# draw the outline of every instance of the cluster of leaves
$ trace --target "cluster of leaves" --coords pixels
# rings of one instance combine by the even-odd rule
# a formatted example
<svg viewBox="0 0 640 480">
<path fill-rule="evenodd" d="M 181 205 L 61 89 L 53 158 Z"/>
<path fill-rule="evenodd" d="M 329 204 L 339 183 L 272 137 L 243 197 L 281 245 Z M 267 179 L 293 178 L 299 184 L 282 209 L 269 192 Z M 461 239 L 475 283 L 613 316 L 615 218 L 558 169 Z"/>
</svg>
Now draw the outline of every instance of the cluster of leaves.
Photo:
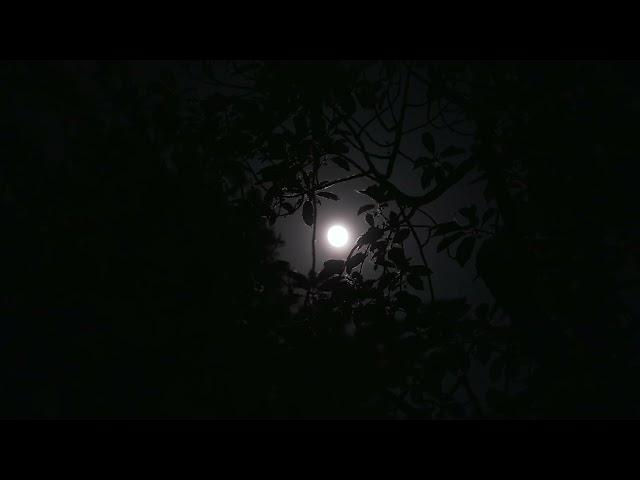
<svg viewBox="0 0 640 480">
<path fill-rule="evenodd" d="M 551 224 L 565 215 L 544 216 L 564 202 L 555 196 L 556 204 L 548 204 L 541 189 L 532 189 L 532 179 L 546 186 L 543 157 L 551 159 L 563 154 L 578 159 L 578 155 L 566 148 L 570 140 L 552 136 L 542 105 L 553 104 L 559 118 L 570 119 L 556 96 L 571 74 L 554 84 L 545 83 L 537 73 L 514 65 L 498 68 L 405 62 L 374 64 L 334 64 L 324 72 L 332 71 L 336 78 L 325 87 L 309 80 L 323 68 L 304 65 L 264 66 L 271 76 L 278 69 L 295 82 L 285 83 L 299 102 L 312 107 L 293 110 L 298 125 L 304 124 L 299 115 L 324 119 L 326 128 L 311 133 L 306 165 L 284 156 L 276 168 L 282 173 L 290 167 L 302 177 L 317 177 L 317 171 L 329 162 L 355 174 L 322 184 L 311 181 L 291 187 L 300 200 L 288 213 L 301 206 L 305 223 L 314 225 L 314 193 L 326 186 L 364 176 L 374 183 L 360 192 L 373 200 L 358 209 L 368 225 L 345 260 L 329 260 L 318 274 L 290 273 L 295 287 L 306 290 L 305 303 L 298 320 L 313 326 L 312 330 L 329 325 L 327 309 L 339 309 L 342 325 L 354 325 L 353 336 L 359 337 L 362 325 L 355 321 L 363 314 L 371 319 L 378 318 L 398 335 L 415 336 L 405 319 L 434 320 L 425 311 L 440 304 L 433 295 L 433 275 L 424 252 L 429 242 L 436 241 L 435 254 L 447 254 L 463 268 L 475 258 L 475 268 L 496 301 L 490 315 L 486 304 L 476 308 L 476 319 L 481 318 L 487 328 L 470 331 L 452 315 L 445 334 L 429 337 L 437 350 L 464 336 L 466 362 L 447 357 L 457 378 L 454 386 L 467 392 L 456 400 L 475 404 L 471 414 L 542 415 L 565 410 L 551 401 L 559 385 L 551 371 L 554 361 L 563 365 L 560 375 L 569 378 L 578 367 L 572 353 L 576 347 L 554 323 L 561 317 L 568 331 L 573 331 L 582 308 L 579 296 L 570 301 L 550 290 L 550 278 L 566 292 L 566 284 L 540 262 L 540 242 L 536 242 L 537 257 L 530 257 L 533 239 L 543 233 L 553 236 Z M 479 174 L 472 183 L 482 182 L 485 206 L 473 204 L 459 209 L 452 218 L 439 222 L 423 210 L 462 181 L 475 168 Z M 423 195 L 407 195 L 390 181 L 396 163 L 406 158 L 419 173 Z M 443 128 L 461 135 L 459 128 L 464 123 L 474 125 L 474 141 L 470 152 L 455 145 L 438 148 L 432 131 Z M 486 364 L 492 386 L 484 398 L 478 398 L 466 376 L 472 363 Z M 415 102 L 409 98 L 415 90 L 423 95 L 427 121 L 419 127 L 406 127 L 406 112 Z M 442 385 L 446 378 L 442 373 L 413 375 L 408 367 L 401 374 L 404 386 L 422 381 Z M 424 152 L 415 157 L 404 151 L 403 137 L 420 128 Z M 406 242 L 415 242 L 420 256 L 419 264 L 407 256 Z M 554 255 L 555 268 L 568 268 L 560 248 Z M 578 390 L 586 396 L 590 383 L 582 378 L 566 384 L 583 382 Z M 413 408 L 397 398 L 391 403 L 406 413 Z M 268 88 L 256 83 L 257 98 L 269 97 Z M 583 401 L 574 393 L 566 403 L 574 408 Z M 463 415 L 471 412 L 448 405 L 450 414 Z M 382 272 L 369 278 L 367 264 Z M 275 187 L 276 197 L 284 192 L 282 183 Z M 425 304 L 425 278 L 431 298 Z M 535 106 L 527 99 L 545 98 Z M 590 323 L 603 325 L 601 318 L 593 318 Z M 501 316 L 501 327 L 491 322 Z M 311 101 L 303 92 L 315 92 Z M 337 336 L 343 327 L 331 330 Z M 426 345 L 418 349 L 424 357 Z"/>
<path fill-rule="evenodd" d="M 336 183 L 362 177 L 369 177 L 376 182 L 361 192 L 377 203 L 363 205 L 356 214 L 364 214 L 369 228 L 360 235 L 347 258 L 327 261 L 318 274 L 313 270 L 307 275 L 289 271 L 289 295 L 304 298 L 304 305 L 295 322 L 309 327 L 315 333 L 322 331 L 334 341 L 344 335 L 346 326 L 350 326 L 351 335 L 362 340 L 373 318 L 379 318 L 382 323 L 373 329 L 392 336 L 368 338 L 369 350 L 375 349 L 375 342 L 388 343 L 391 339 L 417 335 L 404 320 L 391 327 L 400 317 L 411 318 L 413 323 L 424 322 L 425 306 L 422 296 L 427 286 L 433 302 L 432 272 L 422 251 L 431 238 L 448 235 L 437 245 L 440 252 L 460 240 L 455 257 L 462 267 L 468 262 L 483 226 L 496 211 L 488 211 L 479 224 L 474 206 L 460 211 L 467 223 L 433 221 L 426 228 L 427 238 L 417 232 L 411 219 L 417 210 L 405 211 L 406 199 L 385 177 L 380 169 L 371 164 L 361 136 L 355 132 L 356 113 L 369 110 L 383 124 L 382 113 L 393 109 L 390 92 L 394 82 L 400 81 L 408 88 L 409 77 L 403 77 L 401 65 L 385 64 L 375 82 L 366 76 L 370 65 L 333 65 L 334 80 L 323 86 L 310 73 L 321 73 L 308 65 L 271 65 L 256 68 L 252 95 L 253 107 L 247 108 L 243 99 L 240 115 L 230 115 L 236 123 L 228 127 L 232 133 L 243 130 L 242 125 L 263 125 L 259 131 L 254 131 L 243 156 L 249 169 L 262 164 L 254 174 L 257 185 L 264 189 L 264 202 L 261 209 L 272 225 L 279 216 L 290 215 L 301 209 L 303 223 L 315 227 L 315 213 L 324 198 L 337 201 L 338 197 L 325 189 Z M 422 186 L 427 190 L 434 181 L 445 190 L 456 183 L 456 168 L 447 159 L 466 153 L 453 145 L 437 151 L 433 136 L 427 131 L 421 134 L 426 155 L 413 160 L 414 168 L 422 170 Z M 318 171 L 330 163 L 355 174 L 330 181 L 318 182 Z M 407 256 L 405 242 L 418 241 L 421 259 L 419 263 Z M 270 104 L 278 112 L 277 121 L 266 121 L 262 113 Z M 444 368 L 426 383 L 441 385 L 448 370 Z M 405 384 L 409 377 L 415 385 L 418 377 L 404 371 L 396 381 L 397 385 Z M 369 262 L 374 271 L 381 270 L 381 274 L 368 279 L 362 269 Z M 369 168 L 363 169 L 362 163 L 353 160 L 354 153 L 364 155 Z M 401 120 L 396 125 L 396 142 L 400 143 L 403 134 Z M 389 395 L 388 385 L 378 385 L 378 394 Z M 438 387 L 437 401 L 442 404 L 442 392 Z M 396 400 L 396 407 L 400 404 L 409 409 L 407 402 Z M 425 350 L 410 350 L 419 357 Z M 459 311 L 449 321 L 457 322 Z M 455 375 L 463 374 L 454 368 Z M 390 164 L 396 159 L 388 157 Z M 371 389 L 364 389 L 371 396 Z"/>
</svg>

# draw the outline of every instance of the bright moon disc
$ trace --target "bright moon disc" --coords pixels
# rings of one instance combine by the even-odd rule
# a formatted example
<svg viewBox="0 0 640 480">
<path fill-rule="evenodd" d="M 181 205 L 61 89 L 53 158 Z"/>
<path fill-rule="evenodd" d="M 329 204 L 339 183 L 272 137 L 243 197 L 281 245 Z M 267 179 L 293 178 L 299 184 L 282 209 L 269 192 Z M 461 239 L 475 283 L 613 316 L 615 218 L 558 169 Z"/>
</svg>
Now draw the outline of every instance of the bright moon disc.
<svg viewBox="0 0 640 480">
<path fill-rule="evenodd" d="M 330 244 L 335 247 L 342 247 L 347 243 L 348 239 L 348 233 L 346 229 L 341 226 L 335 225 L 328 230 L 327 237 Z"/>
</svg>

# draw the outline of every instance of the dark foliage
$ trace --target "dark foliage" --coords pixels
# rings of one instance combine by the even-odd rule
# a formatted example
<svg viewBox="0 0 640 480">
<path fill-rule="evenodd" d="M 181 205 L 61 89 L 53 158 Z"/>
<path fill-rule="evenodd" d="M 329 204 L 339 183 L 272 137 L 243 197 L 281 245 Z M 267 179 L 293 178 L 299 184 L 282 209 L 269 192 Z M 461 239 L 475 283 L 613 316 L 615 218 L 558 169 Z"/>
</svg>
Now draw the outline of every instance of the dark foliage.
<svg viewBox="0 0 640 480">
<path fill-rule="evenodd" d="M 265 414 L 267 407 L 274 327 L 287 316 L 288 298 L 280 292 L 287 266 L 273 258 L 277 242 L 260 216 L 258 192 L 240 181 L 246 174 L 232 159 L 232 146 L 220 146 L 216 163 L 207 163 L 219 131 L 203 131 L 204 125 L 190 125 L 188 116 L 180 114 L 183 100 L 167 89 L 155 96 L 132 83 L 127 73 L 105 65 L 83 85 L 73 85 L 77 78 L 60 65 L 4 65 L 3 105 L 14 105 L 14 111 L 5 111 L 2 142 L 3 224 L 2 312 L 4 317 L 1 416 L 119 416 L 132 417 L 213 416 Z M 54 131 L 53 147 L 45 136 Z"/>
<path fill-rule="evenodd" d="M 154 71 L 146 82 L 120 64 L 89 66 L 57 64 L 6 64 L 2 66 L 2 168 L 3 255 L 0 300 L 4 319 L 1 414 L 7 417 L 52 416 L 199 417 L 254 416 L 451 418 L 456 417 L 576 417 L 637 416 L 640 403 L 637 318 L 622 296 L 637 280 L 638 237 L 635 177 L 626 168 L 636 157 L 634 134 L 638 121 L 637 65 L 444 64 L 417 62 L 226 62 L 222 67 L 205 61 L 194 70 L 212 91 L 189 92 L 173 75 Z M 325 203 L 342 202 L 331 186 L 366 178 L 361 207 L 351 213 L 366 222 L 346 258 L 328 260 L 316 271 L 315 244 L 311 271 L 305 276 L 277 258 L 278 241 L 270 229 L 280 218 L 295 215 L 315 243 L 318 212 Z M 449 257 L 462 276 L 471 272 L 489 291 L 488 299 L 479 302 L 439 292 L 436 257 Z M 473 188 L 482 192 L 449 215 L 432 213 L 453 192 Z M 400 163 L 408 164 L 422 191 L 403 191 L 394 175 Z M 413 151 L 405 146 L 411 134 L 418 137 Z M 328 181 L 324 172 L 342 172 Z"/>
</svg>

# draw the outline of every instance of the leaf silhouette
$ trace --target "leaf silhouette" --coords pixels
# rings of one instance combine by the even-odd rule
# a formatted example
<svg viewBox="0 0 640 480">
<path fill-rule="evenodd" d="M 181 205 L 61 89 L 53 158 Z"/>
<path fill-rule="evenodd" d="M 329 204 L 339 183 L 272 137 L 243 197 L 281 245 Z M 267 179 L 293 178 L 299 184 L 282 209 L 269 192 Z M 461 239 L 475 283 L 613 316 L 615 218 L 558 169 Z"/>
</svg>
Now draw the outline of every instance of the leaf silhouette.
<svg viewBox="0 0 640 480">
<path fill-rule="evenodd" d="M 434 235 L 438 236 L 447 234 L 457 230 L 460 230 L 462 228 L 455 222 L 447 222 L 437 225 L 434 229 Z"/>
<path fill-rule="evenodd" d="M 295 207 L 292 205 L 286 202 L 284 202 L 280 205 L 290 214 L 293 213 L 295 211 Z"/>
<path fill-rule="evenodd" d="M 456 254 L 456 258 L 458 262 L 461 266 L 464 266 L 470 258 L 476 241 L 475 237 L 469 236 L 464 239 L 460 244 L 457 250 Z"/>
<path fill-rule="evenodd" d="M 459 211 L 461 215 L 468 219 L 471 225 L 476 225 L 478 220 L 477 217 L 477 208 L 475 205 L 471 205 L 473 206 L 461 208 Z"/>
<path fill-rule="evenodd" d="M 361 206 L 358 210 L 357 215 L 359 215 L 371 209 L 375 208 L 375 205 L 371 204 Z"/>
<path fill-rule="evenodd" d="M 324 270 L 331 274 L 341 274 L 345 266 L 345 261 L 337 259 L 331 259 L 324 262 Z"/>
<path fill-rule="evenodd" d="M 407 280 L 409 284 L 410 285 L 414 288 L 418 290 L 424 290 L 424 286 L 422 280 L 419 276 L 411 274 L 407 276 Z"/>
<path fill-rule="evenodd" d="M 420 157 L 415 160 L 413 168 L 414 170 L 427 165 L 433 162 L 433 159 L 429 157 Z"/>
<path fill-rule="evenodd" d="M 433 137 L 430 132 L 424 132 L 422 136 L 422 142 L 429 152 L 434 153 L 435 149 L 435 143 Z"/>
<path fill-rule="evenodd" d="M 406 260 L 405 258 L 403 249 L 401 248 L 395 247 L 397 248 L 392 248 L 389 252 L 388 256 L 390 260 L 392 260 L 396 265 L 400 265 L 404 264 Z"/>
<path fill-rule="evenodd" d="M 399 226 L 399 220 L 398 215 L 395 211 L 391 211 L 390 214 L 389 219 L 389 223 L 392 228 L 398 228 Z"/>
<path fill-rule="evenodd" d="M 361 252 L 351 257 L 347 260 L 345 264 L 346 270 L 349 274 L 353 268 L 358 265 L 364 261 L 366 255 L 365 254 Z"/>
<path fill-rule="evenodd" d="M 362 282 L 363 279 L 361 274 L 358 272 L 351 272 L 350 277 L 351 275 L 351 278 L 359 282 Z"/>
<path fill-rule="evenodd" d="M 464 235 L 464 233 L 462 232 L 458 232 L 454 234 L 444 238 L 438 245 L 437 248 L 437 252 L 440 252 L 444 250 L 451 245 L 451 244 Z"/>
<path fill-rule="evenodd" d="M 387 249 L 386 248 L 388 243 L 386 241 L 382 240 L 383 241 L 378 241 L 373 244 L 372 248 L 375 250 Z"/>
<path fill-rule="evenodd" d="M 587 166 L 592 151 L 612 159 L 629 136 L 619 111 L 608 118 L 589 106 L 635 105 L 635 85 L 614 103 L 608 68 L 596 77 L 585 70 L 565 71 L 569 67 L 448 65 L 437 62 L 242 62 L 217 65 L 212 75 L 241 88 L 219 88 L 226 96 L 193 86 L 203 94 L 187 92 L 181 76 L 172 78 L 154 95 L 114 72 L 90 89 L 100 93 L 93 102 L 75 93 L 62 70 L 51 79 L 39 66 L 31 77 L 18 66 L 3 69 L 18 96 L 9 111 L 9 141 L 24 139 L 25 149 L 5 152 L 26 165 L 7 178 L 14 221 L 27 213 L 51 234 L 57 255 L 25 255 L 47 269 L 40 277 L 51 286 L 42 304 L 55 307 L 62 291 L 83 317 L 96 311 L 124 316 L 116 335 L 128 336 L 160 355 L 183 348 L 185 355 L 169 372 L 153 371 L 126 405 L 143 404 L 147 392 L 169 381 L 195 387 L 175 401 L 149 404 L 150 410 L 192 415 L 195 403 L 203 414 L 234 410 L 242 415 L 259 407 L 264 414 L 354 413 L 389 417 L 399 408 L 410 417 L 542 415 L 572 412 L 637 412 L 636 395 L 625 395 L 628 378 L 636 378 L 634 350 L 623 351 L 629 337 L 613 291 L 617 254 L 602 241 L 612 233 L 625 242 L 633 212 L 632 201 L 617 209 L 609 197 L 628 197 L 622 187 L 591 201 L 591 186 L 635 187 L 634 177 L 612 169 Z M 339 182 L 346 189 L 366 189 L 356 210 L 366 223 L 351 254 L 328 260 L 322 248 L 302 275 L 276 258 L 280 247 L 271 225 L 282 215 L 300 215 L 307 226 L 318 226 L 318 201 L 345 201 L 331 185 Z M 474 264 L 495 301 L 475 308 L 470 307 L 470 315 L 457 313 L 444 301 L 423 303 L 431 270 L 425 265 L 411 265 L 406 256 L 422 253 L 413 236 L 428 250 L 432 233 L 437 251 L 448 250 L 462 266 Z M 63 138 L 71 170 L 49 182 L 29 175 L 26 166 L 37 167 L 45 158 L 26 127 L 44 99 L 47 115 L 58 115 L 51 106 L 62 97 L 77 117 L 101 120 L 79 123 Z M 475 122 L 473 146 L 435 138 L 436 127 L 395 127 L 388 132 L 380 116 L 391 96 L 395 108 L 418 100 L 418 95 L 427 101 L 409 107 L 424 119 L 434 102 L 442 101 Z M 389 133 L 404 144 L 409 129 L 419 151 L 406 150 L 407 171 L 387 157 L 386 147 L 372 149 L 375 167 L 365 174 L 345 153 L 368 132 L 373 143 L 387 143 Z M 456 382 L 465 392 L 450 391 L 443 379 L 447 371 L 457 374 L 469 368 L 466 346 L 476 345 L 468 352 L 487 366 L 477 373 L 498 380 L 514 379 L 525 388 L 481 389 L 477 402 L 470 386 Z M 466 231 L 470 223 L 491 230 L 501 214 L 478 199 L 453 208 L 456 217 L 446 218 L 447 196 L 465 197 L 466 184 L 481 174 L 477 186 L 486 198 L 506 202 L 504 225 L 485 242 Z M 132 351 L 103 377 L 111 379 L 99 409 L 125 411 L 117 393 L 134 379 L 137 368 L 123 373 L 121 366 L 144 363 L 145 351 Z M 98 287 L 137 292 L 133 302 L 114 312 L 83 278 L 99 272 Z M 172 335 L 174 322 L 223 340 L 224 348 L 196 348 Z M 36 187 L 44 198 L 65 190 L 68 195 L 39 218 L 17 180 Z M 447 223 L 409 228 L 401 208 L 427 208 Z M 513 170 L 540 188 L 527 199 L 514 195 L 503 180 Z M 73 198 L 84 198 L 78 216 L 89 217 L 87 236 L 65 235 L 64 223 L 75 219 Z M 110 365 L 108 349 L 89 349 L 99 356 L 81 363 L 81 380 Z M 29 94 L 23 78 L 37 78 L 54 88 L 43 97 Z M 153 340 L 134 311 L 143 311 L 162 322 Z M 531 258 L 529 239 L 544 235 L 545 258 Z M 346 131 L 347 122 L 359 121 L 361 112 L 374 119 L 369 130 Z M 430 83 L 415 82 L 406 98 L 396 81 L 414 77 L 408 67 Z M 72 406 L 96 409 L 93 389 L 86 389 Z M 3 264 L 22 283 L 24 259 L 18 257 Z M 201 383 L 193 364 L 209 365 L 213 386 Z M 157 174 L 154 164 L 158 152 L 167 152 L 166 165 L 173 175 Z M 38 246 L 22 239 L 19 229 L 7 228 L 11 245 Z M 373 391 L 395 392 L 403 391 L 386 402 L 368 402 Z M 353 326 L 356 341 L 342 349 L 345 323 Z M 49 383 L 62 393 L 73 385 L 59 385 L 67 376 L 55 372 Z M 592 227 L 613 217 L 621 227 L 602 232 Z M 369 260 L 377 273 L 366 281 L 357 271 Z M 109 168 L 105 185 L 102 165 L 115 158 L 127 168 Z M 116 187 L 123 200 L 114 203 L 103 187 Z M 510 320 L 501 328 L 489 321 L 500 313 Z M 403 178 L 413 180 L 419 192 L 404 191 Z M 4 404 L 18 407 L 25 396 L 16 394 Z M 150 188 L 137 189 L 138 178 L 148 178 Z M 190 229 L 166 228 L 186 219 Z M 495 129 L 501 118 L 510 119 L 508 128 Z M 390 225 L 374 227 L 383 213 Z M 397 307 L 405 310 L 406 322 L 395 316 Z M 23 293 L 15 287 L 16 303 L 24 303 Z M 227 328 L 241 319 L 249 328 Z M 516 355 L 494 361 L 503 351 Z M 560 153 L 567 161 L 547 161 Z M 419 382 L 411 379 L 419 363 Z M 165 269 L 180 275 L 156 275 Z M 228 318 L 230 322 L 209 322 L 213 318 Z M 314 382 L 298 382 L 307 373 Z M 577 341 L 565 338 L 568 327 Z M 544 368 L 524 368 L 532 362 Z M 31 400 L 21 410 L 33 409 Z"/>
<path fill-rule="evenodd" d="M 288 276 L 293 280 L 295 285 L 302 288 L 306 288 L 310 285 L 309 284 L 308 278 L 304 275 L 298 272 L 293 271 L 289 271 L 288 273 L 287 271 Z"/>
<path fill-rule="evenodd" d="M 421 185 L 423 189 L 424 189 L 428 188 L 431 184 L 433 180 L 433 176 L 432 169 L 430 168 L 424 168 L 421 177 Z"/>
<path fill-rule="evenodd" d="M 324 262 L 324 267 L 322 271 L 318 275 L 318 281 L 321 282 L 325 280 L 334 275 L 340 275 L 344 269 L 345 264 L 344 260 L 332 259 Z"/>
<path fill-rule="evenodd" d="M 303 206 L 303 211 L 302 213 L 304 222 L 309 226 L 313 226 L 314 216 L 314 211 L 312 201 L 306 200 Z"/>
<path fill-rule="evenodd" d="M 330 199 L 335 201 L 339 200 L 339 197 L 336 195 L 332 193 L 328 192 L 318 192 L 317 195 L 322 197 Z"/>
<path fill-rule="evenodd" d="M 331 275 L 327 278 L 323 276 L 322 271 L 318 278 L 318 279 L 322 284 L 320 288 L 326 291 L 333 291 L 339 287 L 341 283 L 341 278 L 337 275 Z"/>
<path fill-rule="evenodd" d="M 375 227 L 371 227 L 360 237 L 356 243 L 357 246 L 366 245 L 375 242 L 383 236 L 383 231 Z"/>
<path fill-rule="evenodd" d="M 401 243 L 405 241 L 408 237 L 410 234 L 410 230 L 408 229 L 401 229 L 396 235 L 394 239 L 395 243 Z"/>
<path fill-rule="evenodd" d="M 386 288 L 391 285 L 393 281 L 396 277 L 396 273 L 392 272 L 387 272 L 387 273 L 383 275 L 379 278 L 378 289 L 382 290 Z"/>
<path fill-rule="evenodd" d="M 350 171 L 350 167 L 348 163 L 344 158 L 340 157 L 333 157 L 332 156 L 331 161 L 335 163 L 336 165 L 345 170 Z"/>
<path fill-rule="evenodd" d="M 366 213 L 365 219 L 368 224 L 373 227 L 375 223 L 374 224 L 374 219 L 372 215 L 368 213 L 367 215 Z"/>
<path fill-rule="evenodd" d="M 379 203 L 381 203 L 387 200 L 384 188 L 378 185 L 371 185 L 364 190 L 360 190 L 359 193 L 366 195 L 373 199 Z"/>
</svg>

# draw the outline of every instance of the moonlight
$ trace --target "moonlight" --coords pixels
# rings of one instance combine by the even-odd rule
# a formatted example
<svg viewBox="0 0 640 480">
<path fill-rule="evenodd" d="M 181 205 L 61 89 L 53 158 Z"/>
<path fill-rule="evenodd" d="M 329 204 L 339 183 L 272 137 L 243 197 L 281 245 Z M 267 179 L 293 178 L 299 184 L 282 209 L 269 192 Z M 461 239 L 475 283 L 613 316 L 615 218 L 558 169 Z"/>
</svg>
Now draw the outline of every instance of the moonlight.
<svg viewBox="0 0 640 480">
<path fill-rule="evenodd" d="M 348 234 L 347 230 L 343 227 L 338 225 L 335 225 L 328 229 L 327 238 L 330 244 L 334 247 L 343 247 L 347 243 L 348 239 Z"/>
</svg>

